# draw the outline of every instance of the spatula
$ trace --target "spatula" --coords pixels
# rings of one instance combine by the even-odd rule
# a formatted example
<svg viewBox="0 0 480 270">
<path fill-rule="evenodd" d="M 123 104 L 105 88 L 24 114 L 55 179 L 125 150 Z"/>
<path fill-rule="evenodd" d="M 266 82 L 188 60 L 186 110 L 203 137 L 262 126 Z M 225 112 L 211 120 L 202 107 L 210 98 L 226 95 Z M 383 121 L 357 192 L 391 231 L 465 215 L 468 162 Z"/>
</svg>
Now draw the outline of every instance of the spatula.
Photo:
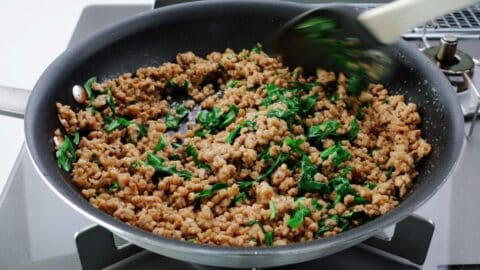
<svg viewBox="0 0 480 270">
<path fill-rule="evenodd" d="M 313 71 L 317 67 L 338 72 L 341 71 L 363 82 L 385 80 L 395 69 L 392 52 L 388 50 L 388 45 L 394 42 L 410 28 L 436 17 L 477 2 L 473 0 L 398 0 L 359 14 L 351 5 L 329 4 L 302 14 L 289 21 L 275 36 L 272 49 L 281 54 L 285 63 L 289 66 L 302 66 L 308 71 Z"/>
</svg>

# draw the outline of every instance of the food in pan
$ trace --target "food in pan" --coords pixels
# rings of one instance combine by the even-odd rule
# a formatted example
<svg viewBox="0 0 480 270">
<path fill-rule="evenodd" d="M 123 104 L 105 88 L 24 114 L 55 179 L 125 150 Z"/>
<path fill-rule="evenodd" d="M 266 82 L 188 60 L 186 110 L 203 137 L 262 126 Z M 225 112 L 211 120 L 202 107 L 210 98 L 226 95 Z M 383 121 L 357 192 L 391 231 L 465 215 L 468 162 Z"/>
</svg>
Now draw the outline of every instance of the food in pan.
<svg viewBox="0 0 480 270">
<path fill-rule="evenodd" d="M 85 104 L 71 106 L 57 103 L 58 116 L 63 127 L 55 132 L 56 154 L 59 167 L 70 173 L 73 183 L 79 187 L 84 197 L 95 207 L 128 224 L 161 236 L 204 244 L 235 246 L 275 246 L 332 236 L 365 223 L 392 210 L 409 191 L 417 174 L 415 164 L 431 152 L 431 147 L 422 137 L 418 126 L 421 120 L 415 104 L 405 102 L 404 95 L 390 95 L 382 85 L 365 83 L 358 78 L 321 70 L 312 75 L 305 74 L 301 67 L 290 70 L 283 66 L 280 59 L 269 57 L 258 44 L 250 50 L 213 52 L 202 59 L 191 52 L 177 54 L 176 63 L 166 63 L 158 67 L 146 67 L 100 83 L 94 77 L 85 83 L 83 97 L 77 90 L 77 100 Z"/>
</svg>

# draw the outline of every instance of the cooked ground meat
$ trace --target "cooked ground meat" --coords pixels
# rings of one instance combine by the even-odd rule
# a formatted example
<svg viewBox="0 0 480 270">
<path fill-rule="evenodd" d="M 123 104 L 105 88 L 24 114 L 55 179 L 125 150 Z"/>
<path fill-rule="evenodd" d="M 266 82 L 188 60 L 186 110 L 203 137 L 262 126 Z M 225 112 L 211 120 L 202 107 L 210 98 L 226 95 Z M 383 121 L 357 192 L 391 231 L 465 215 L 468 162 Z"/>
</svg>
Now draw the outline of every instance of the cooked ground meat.
<svg viewBox="0 0 480 270">
<path fill-rule="evenodd" d="M 361 94 L 353 95 L 351 78 L 319 69 L 314 76 L 305 74 L 300 66 L 292 71 L 282 65 L 280 59 L 272 58 L 257 48 L 253 50 L 214 52 L 202 59 L 191 52 L 177 54 L 176 63 L 166 63 L 158 67 L 141 68 L 134 74 L 125 74 L 102 83 L 90 79 L 85 86 L 89 99 L 88 105 L 77 111 L 66 105 L 56 104 L 64 135 L 58 129 L 55 134 L 59 167 L 71 172 L 72 180 L 92 205 L 124 222 L 162 236 L 204 244 L 240 246 L 281 245 L 331 236 L 360 225 L 393 209 L 409 190 L 416 175 L 415 164 L 432 150 L 430 146 L 422 137 L 418 125 L 421 119 L 415 104 L 405 103 L 403 95 L 391 96 L 381 84 L 370 84 Z M 190 96 L 180 103 L 174 101 L 179 93 Z"/>
</svg>

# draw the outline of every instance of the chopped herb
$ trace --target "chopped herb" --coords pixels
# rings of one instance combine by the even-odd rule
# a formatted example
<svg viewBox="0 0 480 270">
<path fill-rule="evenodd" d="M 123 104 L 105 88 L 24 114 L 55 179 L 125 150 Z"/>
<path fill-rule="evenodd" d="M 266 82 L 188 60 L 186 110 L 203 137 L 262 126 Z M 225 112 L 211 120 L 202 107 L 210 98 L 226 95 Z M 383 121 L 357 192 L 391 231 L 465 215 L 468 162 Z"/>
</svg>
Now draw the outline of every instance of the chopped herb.
<svg viewBox="0 0 480 270">
<path fill-rule="evenodd" d="M 239 82 L 238 80 L 233 80 L 231 81 L 227 84 L 226 89 L 230 89 L 235 87 Z"/>
<path fill-rule="evenodd" d="M 218 64 L 217 68 L 221 70 L 225 70 L 225 68 L 223 64 L 219 63 Z"/>
<path fill-rule="evenodd" d="M 268 232 L 264 233 L 264 237 L 265 239 L 264 241 L 266 246 L 272 246 L 273 244 L 273 231 Z"/>
<path fill-rule="evenodd" d="M 175 110 L 175 115 L 169 114 L 165 117 L 165 123 L 168 131 L 169 130 L 178 130 L 180 123 L 185 119 L 189 112 L 189 110 L 183 105 L 178 105 L 173 108 L 174 112 Z"/>
<path fill-rule="evenodd" d="M 380 149 L 377 147 L 375 147 L 370 149 L 369 148 L 368 153 L 369 155 L 373 156 L 374 152 L 378 151 Z"/>
<path fill-rule="evenodd" d="M 322 209 L 324 207 L 317 201 L 319 200 L 313 199 L 312 198 L 311 203 L 312 207 L 316 210 L 318 211 Z"/>
<path fill-rule="evenodd" d="M 182 147 L 182 144 L 180 143 L 175 142 L 171 143 L 171 144 L 173 148 L 177 148 Z"/>
<path fill-rule="evenodd" d="M 106 100 L 106 101 L 112 113 L 112 115 L 115 115 L 116 113 L 115 106 L 115 102 L 113 97 L 111 94 L 107 95 Z"/>
<path fill-rule="evenodd" d="M 258 221 L 254 219 L 255 220 L 251 220 L 249 221 L 244 225 L 249 226 L 253 226 L 253 225 L 258 223 Z"/>
<path fill-rule="evenodd" d="M 337 93 L 334 94 L 330 95 L 329 94 L 328 98 L 331 103 L 336 103 L 336 102 L 339 98 L 339 94 Z"/>
<path fill-rule="evenodd" d="M 187 240 L 187 242 L 194 243 L 197 241 L 197 238 L 191 238 Z"/>
<path fill-rule="evenodd" d="M 216 183 L 211 186 L 211 187 L 204 190 L 198 193 L 196 198 L 195 199 L 194 208 L 197 209 L 198 209 L 200 205 L 202 200 L 211 196 L 212 196 L 215 191 L 228 188 L 228 184 L 226 183 Z"/>
<path fill-rule="evenodd" d="M 108 190 L 112 193 L 120 189 L 120 186 L 118 182 L 114 182 L 109 188 Z"/>
<path fill-rule="evenodd" d="M 298 184 L 298 190 L 301 192 L 317 192 L 323 194 L 329 193 L 329 189 L 327 184 L 325 183 L 318 182 L 314 180 L 314 176 L 318 171 L 316 166 L 311 161 L 308 156 L 304 155 L 300 162 L 301 173 L 300 180 Z"/>
<path fill-rule="evenodd" d="M 364 120 L 365 116 L 365 112 L 361 109 L 360 108 L 357 112 L 356 118 L 361 121 L 362 120 Z"/>
<path fill-rule="evenodd" d="M 95 98 L 93 91 L 92 85 L 95 83 L 96 83 L 97 78 L 96 77 L 92 77 L 86 81 L 84 85 L 84 88 L 86 92 L 90 102 L 94 100 Z"/>
<path fill-rule="evenodd" d="M 333 227 L 328 225 L 324 225 L 324 222 L 323 225 L 319 226 L 319 228 L 315 234 L 315 237 L 323 236 L 325 233 L 330 231 L 334 228 Z"/>
<path fill-rule="evenodd" d="M 278 109 L 274 109 L 267 112 L 267 117 L 276 117 L 283 120 L 290 126 L 295 123 L 298 122 L 296 118 L 296 113 L 290 110 L 284 110 L 280 109 L 276 108 Z"/>
<path fill-rule="evenodd" d="M 262 47 L 260 43 L 258 43 L 252 47 L 251 51 L 255 53 L 260 54 L 262 51 Z"/>
<path fill-rule="evenodd" d="M 305 98 L 300 100 L 300 112 L 302 115 L 306 115 L 310 114 L 310 113 L 314 107 L 318 96 L 319 95 L 316 94 L 308 96 Z"/>
<path fill-rule="evenodd" d="M 246 197 L 246 193 L 244 192 L 240 192 L 240 193 L 235 196 L 234 195 L 233 202 L 234 204 L 238 202 L 242 202 L 244 201 Z"/>
<path fill-rule="evenodd" d="M 295 229 L 299 227 L 302 224 L 305 217 L 310 215 L 310 209 L 307 207 L 306 207 L 300 203 L 298 203 L 298 206 L 294 214 L 287 222 L 289 226 L 293 229 Z"/>
<path fill-rule="evenodd" d="M 180 160 L 180 159 L 179 155 L 175 154 L 168 157 L 170 158 L 168 159 L 173 160 Z"/>
<path fill-rule="evenodd" d="M 132 169 L 135 169 L 139 166 L 145 165 L 145 161 L 144 163 L 142 160 L 138 160 L 134 162 L 130 165 L 131 170 Z"/>
<path fill-rule="evenodd" d="M 192 146 L 194 145 L 189 144 L 188 146 L 187 144 L 186 155 L 188 156 L 192 156 L 194 160 L 195 165 L 199 168 L 203 168 L 209 170 L 211 170 L 210 166 L 207 164 L 199 160 L 198 154 L 197 150 Z"/>
<path fill-rule="evenodd" d="M 364 185 L 368 187 L 368 188 L 372 190 L 376 188 L 375 187 L 378 185 L 376 183 L 368 181 L 367 181 L 363 183 L 365 184 Z"/>
<path fill-rule="evenodd" d="M 154 149 L 155 153 L 156 152 L 163 150 L 167 145 L 168 144 L 166 139 L 165 139 L 161 134 L 158 142 Z"/>
<path fill-rule="evenodd" d="M 194 136 L 202 138 L 206 138 L 206 136 L 208 133 L 207 131 L 203 130 L 197 130 L 194 132 Z"/>
<path fill-rule="evenodd" d="M 272 200 L 270 200 L 269 203 L 270 216 L 270 220 L 274 220 L 275 219 L 277 210 L 276 209 L 275 202 Z"/>
<path fill-rule="evenodd" d="M 74 147 L 71 141 L 67 135 L 64 135 L 64 140 L 57 151 L 56 152 L 57 163 L 58 167 L 66 171 L 70 171 L 72 167 L 72 163 L 76 160 L 76 152 Z"/>
<path fill-rule="evenodd" d="M 305 142 L 304 141 L 304 140 L 300 138 L 298 139 L 293 139 L 289 137 L 288 137 L 284 139 L 284 143 L 290 147 L 293 151 L 299 154 L 302 154 L 302 150 L 298 147 Z"/>
<path fill-rule="evenodd" d="M 75 145 L 78 145 L 80 141 L 80 135 L 78 131 L 77 131 L 74 133 L 73 142 Z"/>
<path fill-rule="evenodd" d="M 343 148 L 341 144 L 338 143 L 328 148 L 321 153 L 320 157 L 324 160 L 325 160 L 330 156 L 331 156 L 334 166 L 337 167 L 341 165 L 341 163 L 351 158 L 351 154 L 346 150 Z"/>
<path fill-rule="evenodd" d="M 237 185 L 239 186 L 240 191 L 245 192 L 249 190 L 253 185 L 253 181 L 239 181 L 238 183 L 237 181 Z"/>
<path fill-rule="evenodd" d="M 341 125 L 339 122 L 332 120 L 328 120 L 318 125 L 314 125 L 309 128 L 307 134 L 307 138 L 313 141 L 316 145 L 321 145 L 323 139 L 328 138 L 335 137 L 338 135 L 336 131 Z"/>
<path fill-rule="evenodd" d="M 266 145 L 262 152 L 258 155 L 259 160 L 260 159 L 264 159 L 267 163 L 270 160 L 271 156 L 269 151 L 270 149 L 270 145 Z"/>
<path fill-rule="evenodd" d="M 389 99 L 384 99 L 383 103 L 385 104 L 389 104 L 390 103 Z"/>
<path fill-rule="evenodd" d="M 126 128 L 133 123 L 124 118 L 121 117 L 117 119 L 112 119 L 108 124 L 107 128 L 105 130 L 108 132 L 110 132 L 117 129 L 122 127 L 125 128 Z M 107 117 L 106 119 L 108 119 Z"/>
<path fill-rule="evenodd" d="M 146 164 L 152 166 L 155 170 L 155 171 L 168 175 L 173 175 L 175 174 L 188 180 L 192 178 L 192 173 L 188 171 L 184 170 L 178 170 L 173 166 L 164 166 L 163 162 L 163 158 L 160 157 L 153 154 L 149 152 L 147 152 L 147 160 Z"/>
<path fill-rule="evenodd" d="M 148 129 L 144 125 L 138 124 L 137 123 L 138 130 L 137 139 L 140 139 L 148 134 Z"/>
<path fill-rule="evenodd" d="M 242 128 L 246 127 L 250 127 L 255 128 L 256 123 L 250 120 L 245 120 L 247 121 L 242 122 L 235 127 L 228 135 L 225 141 L 226 144 L 232 144 L 234 140 L 239 134 Z"/>
<path fill-rule="evenodd" d="M 347 134 L 347 136 L 350 141 L 354 141 L 356 138 L 360 130 L 360 127 L 356 119 L 353 119 L 350 123 L 350 128 Z"/>
<path fill-rule="evenodd" d="M 188 80 L 184 80 L 182 87 L 178 87 L 180 86 L 172 79 L 171 79 L 167 82 L 167 86 L 171 87 L 172 88 L 179 88 L 188 89 L 189 85 L 189 81 Z"/>
<path fill-rule="evenodd" d="M 206 110 L 200 111 L 197 116 L 197 122 L 203 126 L 209 133 L 212 131 L 218 131 L 224 128 L 233 122 L 238 112 L 238 110 L 236 106 L 232 104 L 229 108 L 229 111 L 222 113 L 220 108 L 214 108 L 210 111 Z"/>
<path fill-rule="evenodd" d="M 388 179 L 390 179 L 392 175 L 392 174 L 395 170 L 395 167 L 393 166 L 391 166 L 386 173 L 387 180 Z"/>
<path fill-rule="evenodd" d="M 288 153 L 281 152 L 277 157 L 274 163 L 270 166 L 266 172 L 257 179 L 257 181 L 260 181 L 267 178 L 282 164 L 287 161 L 288 157 L 289 157 Z"/>
<path fill-rule="evenodd" d="M 340 176 L 335 178 L 329 183 L 333 186 L 333 190 L 336 192 L 336 196 L 334 202 L 330 204 L 329 208 L 333 208 L 336 204 L 342 201 L 345 195 L 350 194 L 354 194 L 355 192 L 351 186 L 350 183 L 349 179 Z"/>
<path fill-rule="evenodd" d="M 340 172 L 340 176 L 343 177 L 345 177 L 348 173 L 349 172 L 353 169 L 350 165 L 348 165 Z"/>
<path fill-rule="evenodd" d="M 267 84 L 265 90 L 266 88 L 266 92 L 267 96 L 263 99 L 262 104 L 263 106 L 267 106 L 271 105 L 274 101 L 274 99 L 281 95 L 280 87 L 278 85 L 272 84 Z"/>
<path fill-rule="evenodd" d="M 297 29 L 303 32 L 308 38 L 313 39 L 317 39 L 325 36 L 328 32 L 336 27 L 336 23 L 332 20 L 327 18 L 317 17 L 307 19 L 300 24 L 296 26 L 296 30 Z"/>
<path fill-rule="evenodd" d="M 360 95 L 363 90 L 367 89 L 367 88 L 369 84 L 368 82 L 363 80 L 358 77 L 354 76 L 349 81 L 347 85 L 347 92 L 351 95 L 357 96 Z"/>
<path fill-rule="evenodd" d="M 364 204 L 369 202 L 369 200 L 360 196 L 354 196 L 354 202 L 358 204 Z"/>
</svg>

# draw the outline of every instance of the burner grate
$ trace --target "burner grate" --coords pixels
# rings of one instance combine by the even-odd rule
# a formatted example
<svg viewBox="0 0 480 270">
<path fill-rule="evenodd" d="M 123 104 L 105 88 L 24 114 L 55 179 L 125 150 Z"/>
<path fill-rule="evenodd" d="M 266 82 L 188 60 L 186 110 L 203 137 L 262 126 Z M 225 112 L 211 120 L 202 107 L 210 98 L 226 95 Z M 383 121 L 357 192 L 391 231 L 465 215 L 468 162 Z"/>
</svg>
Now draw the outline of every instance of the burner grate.
<svg viewBox="0 0 480 270">
<path fill-rule="evenodd" d="M 426 23 L 426 33 L 427 37 L 431 36 L 438 37 L 438 34 L 447 33 L 451 33 L 453 32 L 463 34 L 467 37 L 472 37 L 476 38 L 480 37 L 480 4 L 476 4 L 471 6 L 436 18 Z M 422 25 L 413 28 L 403 36 L 407 38 L 420 38 L 424 30 Z M 379 4 L 361 4 L 356 6 L 357 10 L 362 12 L 379 6 Z"/>
</svg>

